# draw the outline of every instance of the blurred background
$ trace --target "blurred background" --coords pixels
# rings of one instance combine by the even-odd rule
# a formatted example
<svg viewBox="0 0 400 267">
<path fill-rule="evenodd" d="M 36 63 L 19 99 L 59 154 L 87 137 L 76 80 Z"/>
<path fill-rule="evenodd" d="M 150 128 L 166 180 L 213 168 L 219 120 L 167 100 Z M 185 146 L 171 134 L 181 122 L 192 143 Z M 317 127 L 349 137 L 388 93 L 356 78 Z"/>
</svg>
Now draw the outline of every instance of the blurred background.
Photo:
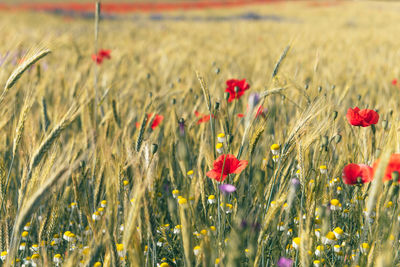
<svg viewBox="0 0 400 267">
<path fill-rule="evenodd" d="M 199 9 L 222 8 L 238 7 L 242 6 L 259 5 L 287 2 L 283 0 L 215 0 L 211 1 L 207 0 L 154 0 L 150 1 L 136 0 L 121 0 L 115 1 L 109 0 L 100 1 L 104 4 L 102 11 L 108 13 L 127 13 L 141 11 L 161 11 L 184 10 Z M 26 9 L 52 11 L 60 11 L 89 12 L 93 10 L 92 5 L 93 1 L 87 0 L 73 1 L 51 0 L 34 0 L 30 1 L 18 0 L 4 0 L 0 7 L 5 10 L 20 10 Z M 309 1 L 309 3 L 314 4 L 332 5 L 338 3 L 338 1 L 321 2 L 319 1 Z"/>
</svg>

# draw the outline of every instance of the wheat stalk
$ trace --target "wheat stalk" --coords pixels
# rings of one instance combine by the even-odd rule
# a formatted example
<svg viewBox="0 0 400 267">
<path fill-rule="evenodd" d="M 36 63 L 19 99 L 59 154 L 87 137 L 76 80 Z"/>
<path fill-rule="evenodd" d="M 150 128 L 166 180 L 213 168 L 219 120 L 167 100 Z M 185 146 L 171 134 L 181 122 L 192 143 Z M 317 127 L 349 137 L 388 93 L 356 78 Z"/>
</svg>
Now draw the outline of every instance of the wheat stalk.
<svg viewBox="0 0 400 267">
<path fill-rule="evenodd" d="M 81 160 L 85 158 L 85 155 L 83 155 L 72 164 L 66 164 L 67 166 L 63 167 L 52 175 L 34 194 L 24 201 L 24 205 L 20 208 L 12 231 L 10 248 L 12 248 L 10 255 L 7 259 L 8 265 L 11 258 L 13 259 L 16 251 L 18 240 L 20 235 L 21 227 L 26 220 L 40 206 L 42 202 L 51 196 L 52 192 L 50 189 L 57 185 L 58 186 L 62 186 L 69 178 L 74 170 L 78 168 Z"/>
<path fill-rule="evenodd" d="M 3 91 L 1 95 L 0 96 L 0 103 L 2 103 L 6 94 L 15 84 L 26 70 L 33 65 L 38 61 L 47 55 L 52 52 L 48 49 L 44 49 L 35 53 L 30 57 L 28 58 L 15 69 L 11 74 L 8 80 L 7 81 Z"/>
</svg>

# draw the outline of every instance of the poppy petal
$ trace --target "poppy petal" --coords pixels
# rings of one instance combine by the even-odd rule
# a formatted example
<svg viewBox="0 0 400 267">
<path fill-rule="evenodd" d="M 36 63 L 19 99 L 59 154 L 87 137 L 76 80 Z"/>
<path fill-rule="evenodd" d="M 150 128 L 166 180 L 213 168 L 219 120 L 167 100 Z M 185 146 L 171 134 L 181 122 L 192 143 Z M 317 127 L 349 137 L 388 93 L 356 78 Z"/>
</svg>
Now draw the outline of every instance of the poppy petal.
<svg viewBox="0 0 400 267">
<path fill-rule="evenodd" d="M 214 179 L 219 182 L 224 181 L 227 176 L 228 175 L 222 175 L 222 180 L 221 177 L 221 172 L 219 172 L 213 169 L 209 171 L 205 174 L 209 177 L 213 179 Z"/>
<path fill-rule="evenodd" d="M 246 160 L 240 160 L 239 164 L 234 173 L 239 174 L 248 166 L 248 161 Z"/>
</svg>

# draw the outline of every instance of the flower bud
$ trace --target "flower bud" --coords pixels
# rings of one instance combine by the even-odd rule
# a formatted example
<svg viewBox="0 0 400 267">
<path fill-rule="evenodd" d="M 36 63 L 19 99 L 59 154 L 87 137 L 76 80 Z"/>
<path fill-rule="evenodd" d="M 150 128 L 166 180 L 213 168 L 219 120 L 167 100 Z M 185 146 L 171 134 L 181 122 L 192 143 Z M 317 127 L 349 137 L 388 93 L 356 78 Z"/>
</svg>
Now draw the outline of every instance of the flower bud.
<svg viewBox="0 0 400 267">
<path fill-rule="evenodd" d="M 333 111 L 333 120 L 336 120 L 337 116 L 338 116 L 338 112 L 337 111 Z"/>
<path fill-rule="evenodd" d="M 382 124 L 385 131 L 386 129 L 387 131 L 388 127 L 389 124 L 387 120 L 383 120 Z"/>
<path fill-rule="evenodd" d="M 397 171 L 393 171 L 392 174 L 392 180 L 394 181 L 398 181 L 399 177 L 399 172 Z"/>
<path fill-rule="evenodd" d="M 342 138 L 343 137 L 339 134 L 338 133 L 335 137 L 335 140 L 336 144 L 340 143 Z"/>
<path fill-rule="evenodd" d="M 329 142 L 328 136 L 323 136 L 322 139 L 321 145 L 324 146 L 328 146 Z"/>
<path fill-rule="evenodd" d="M 219 109 L 220 103 L 219 102 L 215 102 L 214 106 L 214 110 L 218 111 Z"/>
<path fill-rule="evenodd" d="M 158 145 L 156 144 L 152 144 L 151 148 L 151 152 L 153 155 L 157 152 L 158 148 Z"/>
<path fill-rule="evenodd" d="M 225 92 L 224 95 L 224 99 L 227 100 L 230 98 L 230 93 L 229 92 Z"/>
<path fill-rule="evenodd" d="M 227 136 L 228 144 L 231 144 L 233 141 L 234 136 L 230 134 Z"/>
</svg>

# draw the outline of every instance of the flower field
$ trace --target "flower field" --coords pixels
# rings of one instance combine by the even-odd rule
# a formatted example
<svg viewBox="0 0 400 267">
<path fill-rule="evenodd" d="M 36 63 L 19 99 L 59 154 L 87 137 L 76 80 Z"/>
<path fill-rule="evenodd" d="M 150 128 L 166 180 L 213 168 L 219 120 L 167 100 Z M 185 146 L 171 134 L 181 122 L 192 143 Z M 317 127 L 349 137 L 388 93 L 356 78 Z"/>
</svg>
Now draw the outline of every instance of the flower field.
<svg viewBox="0 0 400 267">
<path fill-rule="evenodd" d="M 0 9 L 0 115 L 0 266 L 187 266 L 280 266 L 400 266 L 399 244 L 400 238 L 400 123 L 399 119 L 400 77 L 399 3 L 377 2 L 250 1 L 251 6 L 238 1 L 228 6 L 160 9 L 168 19 L 155 19 L 154 9 L 107 12 L 107 5 L 83 4 L 94 16 L 74 16 L 57 11 L 4 5 Z M 156 5 L 172 5 L 169 0 Z M 244 20 L 241 14 L 253 14 Z M 101 16 L 113 13 L 115 17 Z"/>
</svg>

